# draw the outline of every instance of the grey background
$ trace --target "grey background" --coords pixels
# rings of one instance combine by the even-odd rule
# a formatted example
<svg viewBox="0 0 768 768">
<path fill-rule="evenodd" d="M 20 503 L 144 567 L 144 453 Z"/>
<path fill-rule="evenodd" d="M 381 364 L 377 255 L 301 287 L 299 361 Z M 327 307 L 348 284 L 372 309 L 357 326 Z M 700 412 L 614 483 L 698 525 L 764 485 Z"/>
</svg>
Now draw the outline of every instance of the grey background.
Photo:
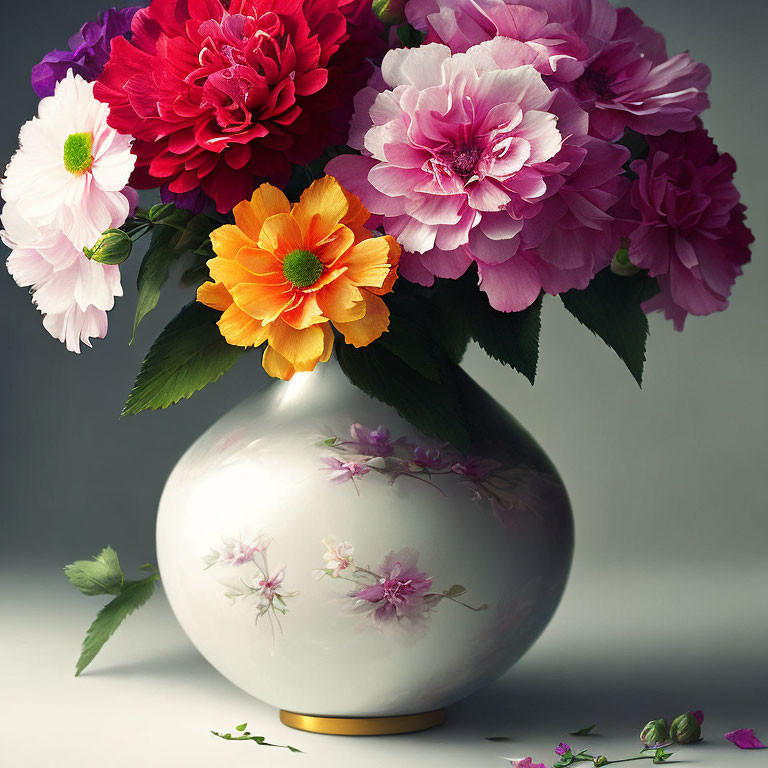
<svg viewBox="0 0 768 768">
<path fill-rule="evenodd" d="M 630 560 L 649 568 L 670 563 L 721 563 L 763 558 L 768 536 L 768 475 L 765 471 L 766 405 L 766 225 L 764 184 L 768 175 L 764 134 L 768 118 L 765 94 L 767 5 L 761 0 L 633 0 L 632 8 L 667 35 L 671 53 L 686 49 L 711 66 L 714 74 L 707 125 L 721 147 L 735 155 L 740 167 L 738 179 L 757 239 L 753 261 L 735 287 L 730 310 L 708 318 L 691 318 L 685 334 L 678 334 L 659 316 L 652 317 L 645 388 L 640 391 L 612 353 L 568 316 L 554 297 L 545 301 L 539 380 L 532 389 L 523 378 L 471 349 L 464 366 L 529 428 L 550 453 L 570 489 L 577 518 L 578 563 L 620 564 Z M 147 346 L 187 297 L 172 286 L 140 330 L 136 344 L 127 346 L 135 301 L 135 277 L 140 259 L 134 256 L 123 268 L 124 296 L 110 314 L 110 334 L 77 357 L 46 334 L 25 290 L 17 288 L 4 269 L 0 275 L 0 319 L 3 374 L 0 379 L 3 557 L 60 564 L 112 543 L 128 563 L 153 557 L 153 516 L 165 477 L 186 446 L 213 421 L 266 380 L 256 355 L 246 357 L 217 384 L 167 411 L 117 419 Z M 0 52 L 1 90 L 0 159 L 11 157 L 21 123 L 35 112 L 37 99 L 28 84 L 28 70 L 47 50 L 62 46 L 83 20 L 94 16 L 104 0 L 37 0 L 31 19 L 27 3 L 3 2 L 4 40 Z"/>
<path fill-rule="evenodd" d="M 27 295 L 0 269 L 0 460 L 2 487 L 0 500 L 0 690 L 8 694 L 0 709 L 8 733 L 29 735 L 35 724 L 46 732 L 0 742 L 0 763 L 26 767 L 92 765 L 104 753 L 114 766 L 213 765 L 293 764 L 303 757 L 219 742 L 206 733 L 248 720 L 255 732 L 309 751 L 312 765 L 452 768 L 501 765 L 500 754 L 552 761 L 552 746 L 569 731 L 596 721 L 603 736 L 579 745 L 614 757 L 632 754 L 641 725 L 651 718 L 703 707 L 706 741 L 674 756 L 690 764 L 723 768 L 765 765 L 765 753 L 740 753 L 722 740 L 724 731 L 751 726 L 768 742 L 766 552 L 768 546 L 766 360 L 768 266 L 764 185 L 768 170 L 765 150 L 768 5 L 762 0 L 631 0 L 632 8 L 667 35 L 671 53 L 686 49 L 713 68 L 712 103 L 705 120 L 722 149 L 734 154 L 740 166 L 738 180 L 757 239 L 753 261 L 735 287 L 730 311 L 690 322 L 682 336 L 660 317 L 652 317 L 645 387 L 641 392 L 616 357 L 566 314 L 556 298 L 545 301 L 540 372 L 536 387 L 472 349 L 465 368 L 525 424 L 553 457 L 569 489 L 576 517 L 577 549 L 572 578 L 559 613 L 534 649 L 501 680 L 451 710 L 449 727 L 426 734 L 375 740 L 342 740 L 292 732 L 276 723 L 275 712 L 231 686 L 203 661 L 180 631 L 162 594 L 121 628 L 86 674 L 75 681 L 71 671 L 84 631 L 100 602 L 74 593 L 56 569 L 111 542 L 127 568 L 154 557 L 153 517 L 165 477 L 188 444 L 220 415 L 265 382 L 257 354 L 244 359 L 218 383 L 168 411 L 119 420 L 118 415 L 149 343 L 186 298 L 172 289 L 144 324 L 134 347 L 127 346 L 135 302 L 136 257 L 123 267 L 125 296 L 110 315 L 109 337 L 77 357 L 47 335 Z M 33 5 L 3 0 L 3 44 L 0 48 L 0 159 L 11 155 L 20 125 L 37 107 L 26 76 L 31 66 L 97 11 L 102 0 L 39 0 Z M 510 742 L 488 742 L 487 736 L 507 736 Z"/>
</svg>

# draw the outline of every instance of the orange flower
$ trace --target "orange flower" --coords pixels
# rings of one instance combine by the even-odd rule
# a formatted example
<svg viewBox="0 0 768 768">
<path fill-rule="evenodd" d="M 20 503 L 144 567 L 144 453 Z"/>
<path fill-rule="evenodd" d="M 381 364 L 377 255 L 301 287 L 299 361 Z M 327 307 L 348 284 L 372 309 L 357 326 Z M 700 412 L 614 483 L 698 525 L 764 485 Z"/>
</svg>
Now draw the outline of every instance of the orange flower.
<svg viewBox="0 0 768 768">
<path fill-rule="evenodd" d="M 251 197 L 234 208 L 236 225 L 225 225 L 210 234 L 216 257 L 207 262 L 212 280 L 198 287 L 197 300 L 223 313 L 217 325 L 228 344 L 246 347 L 266 344 L 262 365 L 271 376 L 289 380 L 296 371 L 308 371 L 330 358 L 334 336 L 330 323 L 344 336 L 346 343 L 359 347 L 369 344 L 389 328 L 389 311 L 380 296 L 392 290 L 401 248 L 391 236 L 376 237 L 364 226 L 370 215 L 358 198 L 342 188 L 334 178 L 328 176 L 313 183 L 293 207 L 279 189 L 264 183 Z"/>
</svg>

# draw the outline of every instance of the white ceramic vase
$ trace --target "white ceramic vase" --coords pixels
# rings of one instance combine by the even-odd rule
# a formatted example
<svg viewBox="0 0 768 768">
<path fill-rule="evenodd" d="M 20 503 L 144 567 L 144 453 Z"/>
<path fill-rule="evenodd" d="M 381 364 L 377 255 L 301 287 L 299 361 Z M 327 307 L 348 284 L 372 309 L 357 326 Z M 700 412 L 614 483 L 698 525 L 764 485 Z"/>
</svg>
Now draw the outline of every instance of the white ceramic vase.
<svg viewBox="0 0 768 768">
<path fill-rule="evenodd" d="M 462 698 L 500 675 L 530 647 L 549 621 L 562 595 L 571 562 L 573 533 L 568 497 L 552 464 L 526 431 L 463 372 L 458 377 L 471 428 L 472 450 L 466 457 L 418 432 L 392 409 L 353 387 L 333 361 L 287 383 L 275 381 L 223 417 L 192 445 L 171 473 L 160 503 L 157 528 L 158 557 L 163 584 L 176 616 L 195 646 L 225 677 L 254 696 L 285 711 L 325 717 L 380 718 L 435 711 Z"/>
</svg>

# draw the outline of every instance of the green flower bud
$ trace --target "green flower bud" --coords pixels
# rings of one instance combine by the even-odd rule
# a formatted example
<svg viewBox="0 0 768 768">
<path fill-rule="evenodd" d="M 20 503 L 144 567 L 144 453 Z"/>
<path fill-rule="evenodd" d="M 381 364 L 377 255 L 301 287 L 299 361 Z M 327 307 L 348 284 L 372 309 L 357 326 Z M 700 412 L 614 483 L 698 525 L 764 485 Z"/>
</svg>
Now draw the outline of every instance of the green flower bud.
<svg viewBox="0 0 768 768">
<path fill-rule="evenodd" d="M 173 213 L 176 209 L 174 205 L 169 203 L 170 204 L 157 204 L 151 207 L 147 213 L 147 219 L 152 222 L 158 222 L 168 215 Z"/>
<path fill-rule="evenodd" d="M 84 248 L 83 251 L 87 258 L 106 265 L 117 265 L 126 260 L 131 254 L 133 242 L 130 236 L 121 230 L 117 229 L 110 229 L 105 231 L 92 248 Z"/>
<path fill-rule="evenodd" d="M 373 0 L 372 7 L 374 13 L 384 24 L 393 25 L 399 24 L 405 21 L 405 0 Z"/>
<path fill-rule="evenodd" d="M 701 727 L 692 712 L 686 712 L 673 720 L 670 726 L 670 737 L 679 744 L 688 744 L 701 740 Z"/>
<path fill-rule="evenodd" d="M 597 768 L 607 765 L 608 761 L 606 757 L 601 755 L 596 757 L 593 762 Z"/>
<path fill-rule="evenodd" d="M 663 718 L 649 722 L 643 729 L 640 735 L 640 739 L 646 746 L 655 747 L 665 743 L 669 740 L 669 733 L 666 722 Z"/>
</svg>

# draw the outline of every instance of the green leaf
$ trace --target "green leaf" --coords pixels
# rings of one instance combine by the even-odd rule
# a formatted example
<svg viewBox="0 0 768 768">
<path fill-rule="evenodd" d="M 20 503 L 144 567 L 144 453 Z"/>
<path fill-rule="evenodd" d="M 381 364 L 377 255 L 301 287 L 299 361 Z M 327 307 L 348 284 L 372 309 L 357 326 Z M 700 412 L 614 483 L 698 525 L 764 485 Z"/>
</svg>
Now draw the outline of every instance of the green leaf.
<svg viewBox="0 0 768 768">
<path fill-rule="evenodd" d="M 432 355 L 432 346 L 429 338 L 419 326 L 398 315 L 391 315 L 389 330 L 380 337 L 380 344 L 396 355 L 404 362 L 424 377 L 434 382 L 440 382 L 440 377 L 437 365 Z"/>
<path fill-rule="evenodd" d="M 396 28 L 396 32 L 397 36 L 406 48 L 419 47 L 423 42 L 425 38 L 425 33 L 421 31 L 416 30 L 413 26 L 408 23 L 404 23 Z"/>
<path fill-rule="evenodd" d="M 572 290 L 560 296 L 567 310 L 587 328 L 602 339 L 622 359 L 637 382 L 641 386 L 645 359 L 646 340 L 649 332 L 648 322 L 640 304 L 648 292 L 647 275 L 641 272 L 632 277 L 621 277 L 612 273 L 609 267 L 598 274 L 585 290 Z"/>
<path fill-rule="evenodd" d="M 443 593 L 445 596 L 451 598 L 458 597 L 466 593 L 467 591 L 465 587 L 456 583 Z"/>
<path fill-rule="evenodd" d="M 107 641 L 114 633 L 127 616 L 143 605 L 152 596 L 158 576 L 155 574 L 142 581 L 125 583 L 121 592 L 110 602 L 100 610 L 87 632 L 76 667 L 76 677 L 80 674 L 93 660 Z"/>
<path fill-rule="evenodd" d="M 156 219 L 151 218 L 154 207 L 149 214 L 150 219 L 155 223 L 151 241 L 140 268 L 137 280 L 138 296 L 131 341 L 133 343 L 138 326 L 145 316 L 156 307 L 161 293 L 161 289 L 168 279 L 172 267 L 187 253 L 195 253 L 197 258 L 194 265 L 185 271 L 185 276 L 190 278 L 193 273 L 198 285 L 204 280 L 199 278 L 201 270 L 207 277 L 207 270 L 204 263 L 210 250 L 209 233 L 219 225 L 207 216 L 199 215 L 191 218 L 188 212 L 175 209 Z"/>
<path fill-rule="evenodd" d="M 570 733 L 569 735 L 576 736 L 586 736 L 590 734 L 596 726 L 595 724 L 589 726 Z"/>
<path fill-rule="evenodd" d="M 115 595 L 119 594 L 123 585 L 124 578 L 116 552 L 110 547 L 106 547 L 90 561 L 80 560 L 64 567 L 64 571 L 71 584 L 82 593 L 89 596 L 108 594 Z"/>
<path fill-rule="evenodd" d="M 476 284 L 471 285 L 466 281 L 466 288 L 462 304 L 468 320 L 472 336 L 486 353 L 495 359 L 510 366 L 525 376 L 533 384 L 536 376 L 539 352 L 540 318 L 542 301 L 541 296 L 529 307 L 519 312 L 504 313 L 494 309 L 489 303 L 485 293 L 479 290 Z"/>
<path fill-rule="evenodd" d="M 369 346 L 358 349 L 342 343 L 336 343 L 336 353 L 340 366 L 351 382 L 368 394 L 394 407 L 401 416 L 421 431 L 450 443 L 463 453 L 469 451 L 469 435 L 450 366 L 446 364 L 439 366 L 440 384 L 427 379 L 380 343 L 375 342 Z"/>
<path fill-rule="evenodd" d="M 144 411 L 164 408 L 192 395 L 210 383 L 215 382 L 221 375 L 232 367 L 246 349 L 227 344 L 216 325 L 220 313 L 196 302 L 192 302 L 184 307 L 163 331 L 153 344 L 142 364 L 140 372 L 121 415 L 133 415 Z"/>
<path fill-rule="evenodd" d="M 240 731 L 240 732 L 245 731 L 246 727 L 247 727 L 247 723 L 242 723 L 242 724 L 235 726 L 235 730 Z"/>
<path fill-rule="evenodd" d="M 295 753 L 303 753 L 300 749 L 287 745 L 274 744 L 266 741 L 266 737 L 257 735 L 252 735 L 247 731 L 238 736 L 234 736 L 230 733 L 224 733 L 213 731 L 209 732 L 215 736 L 224 740 L 231 741 L 250 741 L 260 746 L 272 747 L 286 749 Z M 246 725 L 245 723 L 234 728 L 238 731 L 244 731 Z"/>
</svg>

